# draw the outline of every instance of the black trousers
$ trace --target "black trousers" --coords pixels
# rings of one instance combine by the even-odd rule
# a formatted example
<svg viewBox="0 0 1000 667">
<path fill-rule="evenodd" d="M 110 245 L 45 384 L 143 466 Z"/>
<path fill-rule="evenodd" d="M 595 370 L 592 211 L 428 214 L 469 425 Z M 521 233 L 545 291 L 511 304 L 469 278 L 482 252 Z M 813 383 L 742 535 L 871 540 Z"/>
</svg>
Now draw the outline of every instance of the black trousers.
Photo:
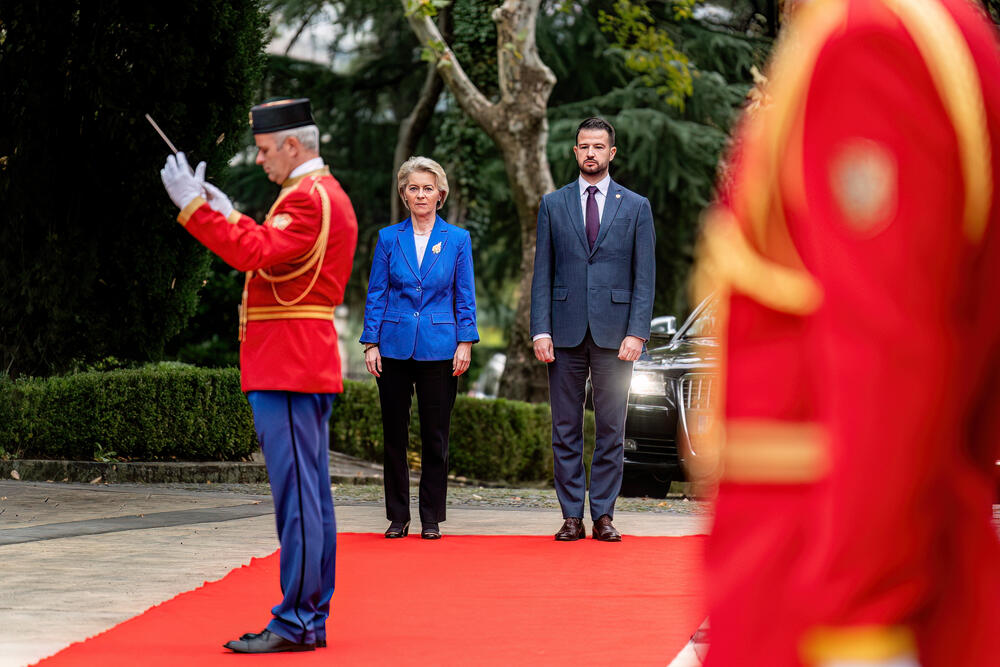
<svg viewBox="0 0 1000 667">
<path fill-rule="evenodd" d="M 382 374 L 377 380 L 380 399 L 384 437 L 384 481 L 387 517 L 391 521 L 410 521 L 409 492 L 409 473 L 406 456 L 409 433 L 411 400 L 415 386 L 417 398 L 421 437 L 421 474 L 419 488 L 419 515 L 422 522 L 437 523 L 445 520 L 448 465 L 448 442 L 451 413 L 457 393 L 457 377 L 453 376 L 452 360 L 432 361 L 400 360 L 382 357 Z"/>
</svg>

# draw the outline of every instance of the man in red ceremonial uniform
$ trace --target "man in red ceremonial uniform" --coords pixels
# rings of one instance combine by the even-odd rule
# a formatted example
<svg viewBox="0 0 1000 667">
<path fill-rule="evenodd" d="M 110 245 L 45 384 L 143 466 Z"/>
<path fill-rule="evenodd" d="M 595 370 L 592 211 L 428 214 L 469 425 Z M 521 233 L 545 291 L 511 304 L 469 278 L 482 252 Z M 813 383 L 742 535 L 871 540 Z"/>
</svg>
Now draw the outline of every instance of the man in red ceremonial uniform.
<svg viewBox="0 0 1000 667">
<path fill-rule="evenodd" d="M 283 600 L 272 609 L 272 619 L 261 633 L 248 633 L 225 646 L 238 653 L 264 653 L 312 650 L 326 645 L 326 624 L 333 592 L 336 532 L 329 474 L 329 417 L 334 397 L 343 391 L 337 333 L 333 321 L 334 308 L 341 303 L 351 269 L 357 237 L 357 223 L 351 202 L 319 156 L 319 134 L 306 99 L 273 101 L 251 108 L 251 121 L 258 152 L 256 161 L 282 190 L 262 225 L 234 210 L 231 201 L 218 188 L 204 181 L 204 162 L 192 173 L 182 152 L 169 158 L 161 176 L 169 196 L 181 210 L 178 219 L 188 232 L 232 266 L 247 273 L 240 314 L 241 378 L 254 414 L 255 427 L 266 461 L 275 506 L 277 529 L 281 547 L 280 563 Z"/>
<path fill-rule="evenodd" d="M 708 215 L 697 281 L 702 289 L 718 289 L 726 321 L 725 401 L 716 519 L 707 554 L 711 644 L 706 666 L 777 667 L 788 665 L 928 667 L 1000 665 L 1000 546 L 990 522 L 1000 430 L 1000 314 L 994 294 L 1000 283 L 1000 209 L 994 193 L 1000 172 L 1000 54 L 993 30 L 978 8 L 965 0 L 813 0 L 800 6 L 772 64 L 768 107 L 742 127 L 731 186 Z"/>
</svg>

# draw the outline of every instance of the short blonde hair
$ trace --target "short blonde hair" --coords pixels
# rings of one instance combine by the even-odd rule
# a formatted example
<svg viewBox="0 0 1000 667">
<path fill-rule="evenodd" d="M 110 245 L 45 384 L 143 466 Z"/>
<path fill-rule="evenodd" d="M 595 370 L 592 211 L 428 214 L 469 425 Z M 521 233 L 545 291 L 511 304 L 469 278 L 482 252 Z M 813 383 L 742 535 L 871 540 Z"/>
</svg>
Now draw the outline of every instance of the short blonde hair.
<svg viewBox="0 0 1000 667">
<path fill-rule="evenodd" d="M 446 200 L 449 192 L 447 177 L 441 165 L 432 159 L 421 156 L 411 157 L 402 164 L 397 173 L 397 185 L 398 193 L 402 200 L 404 207 L 408 207 L 404 194 L 405 189 L 412 174 L 417 171 L 433 174 L 441 197 L 436 208 L 440 209 Z"/>
</svg>

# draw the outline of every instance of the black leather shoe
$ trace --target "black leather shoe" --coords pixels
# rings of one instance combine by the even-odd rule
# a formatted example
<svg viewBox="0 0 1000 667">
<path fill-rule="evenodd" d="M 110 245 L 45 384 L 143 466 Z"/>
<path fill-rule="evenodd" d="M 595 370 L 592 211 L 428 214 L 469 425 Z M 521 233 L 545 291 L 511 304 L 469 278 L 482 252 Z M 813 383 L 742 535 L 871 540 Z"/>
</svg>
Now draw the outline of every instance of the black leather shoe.
<svg viewBox="0 0 1000 667">
<path fill-rule="evenodd" d="M 563 525 L 555 535 L 556 541 L 575 541 L 586 537 L 585 529 L 581 518 L 571 517 L 565 519 Z"/>
<path fill-rule="evenodd" d="M 421 538 L 430 540 L 439 539 L 442 537 L 438 523 L 422 523 Z"/>
<path fill-rule="evenodd" d="M 252 638 L 260 637 L 260 633 L 246 633 L 240 637 L 239 640 L 246 641 Z M 317 639 L 316 644 L 315 643 L 316 648 L 327 648 L 327 643 L 325 639 Z"/>
<path fill-rule="evenodd" d="M 391 539 L 402 538 L 406 537 L 408 534 L 408 529 L 411 521 L 402 522 L 396 521 L 392 521 L 389 527 L 385 532 L 385 538 Z"/>
<path fill-rule="evenodd" d="M 239 639 L 227 642 L 224 647 L 238 653 L 259 654 L 263 653 L 298 652 L 311 651 L 315 650 L 316 644 L 299 644 L 286 639 L 265 629 L 260 633 L 247 633 Z"/>
<path fill-rule="evenodd" d="M 613 525 L 612 520 L 609 515 L 605 514 L 598 518 L 593 525 L 593 538 L 600 541 L 615 542 L 620 542 L 622 538 L 621 535 Z"/>
</svg>

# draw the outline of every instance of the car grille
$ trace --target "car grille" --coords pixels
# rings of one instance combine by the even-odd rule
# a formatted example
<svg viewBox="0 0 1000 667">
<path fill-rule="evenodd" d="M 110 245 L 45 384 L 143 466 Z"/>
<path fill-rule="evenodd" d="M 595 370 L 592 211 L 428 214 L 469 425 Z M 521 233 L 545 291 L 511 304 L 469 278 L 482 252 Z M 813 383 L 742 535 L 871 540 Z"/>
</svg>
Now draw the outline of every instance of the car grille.
<svg viewBox="0 0 1000 667">
<path fill-rule="evenodd" d="M 719 379 L 717 375 L 709 373 L 690 373 L 681 377 L 680 384 L 681 400 L 685 408 L 691 410 L 707 410 L 714 407 L 717 394 L 720 388 Z"/>
</svg>

